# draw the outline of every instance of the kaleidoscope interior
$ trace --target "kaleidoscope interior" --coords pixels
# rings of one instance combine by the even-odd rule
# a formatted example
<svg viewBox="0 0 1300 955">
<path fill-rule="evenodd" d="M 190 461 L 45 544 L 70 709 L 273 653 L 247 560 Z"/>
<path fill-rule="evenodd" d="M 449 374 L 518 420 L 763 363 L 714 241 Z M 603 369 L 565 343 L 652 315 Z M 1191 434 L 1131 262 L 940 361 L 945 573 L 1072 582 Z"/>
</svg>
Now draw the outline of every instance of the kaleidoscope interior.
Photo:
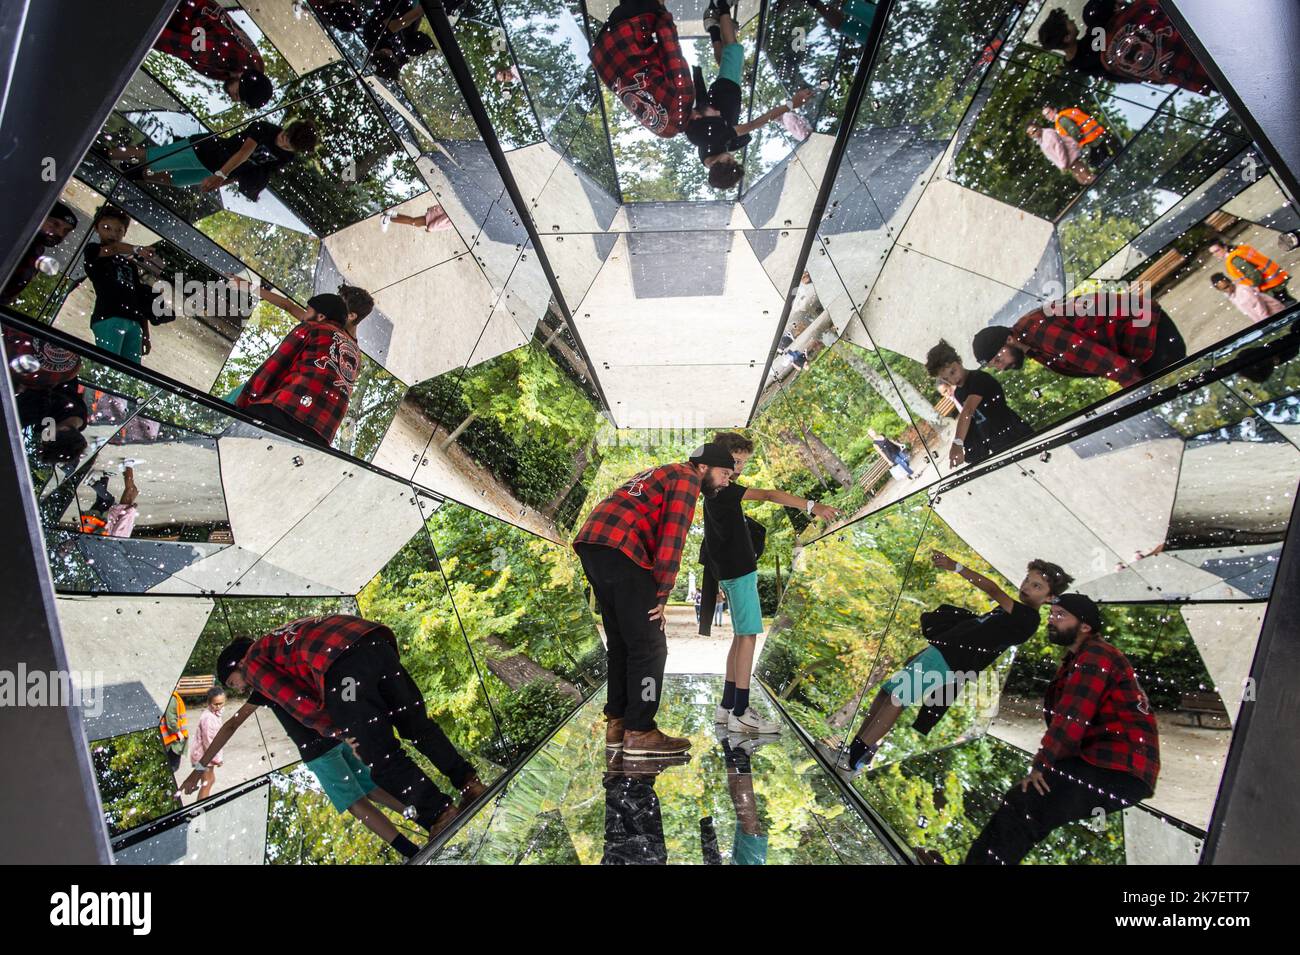
<svg viewBox="0 0 1300 955">
<path fill-rule="evenodd" d="M 8 424 L 58 646 L 78 684 L 75 730 L 108 861 L 120 864 L 962 864 L 1039 757 L 1064 650 L 1045 605 L 1038 630 L 998 654 L 930 729 L 912 698 L 863 763 L 861 742 L 898 673 L 927 649 L 936 607 L 972 617 L 1015 604 L 1032 560 L 1065 570 L 1077 624 L 1097 607 L 1103 639 L 1131 669 L 1160 770 L 1146 796 L 1044 828 L 1023 857 L 1026 864 L 1199 864 L 1217 827 L 1246 708 L 1264 691 L 1261 647 L 1300 476 L 1300 317 L 1285 281 L 1300 264 L 1300 220 L 1288 182 L 1178 27 L 1177 0 L 734 0 L 730 8 L 692 0 L 168 0 L 108 115 L 102 116 L 3 290 Z M 737 605 L 701 620 L 707 482 L 661 594 L 667 661 L 656 699 L 658 728 L 689 740 L 689 752 L 641 762 L 609 746 L 609 620 L 573 545 L 595 507 L 662 465 L 689 463 L 720 431 L 743 435 L 754 453 L 730 478 L 785 497 L 746 496 L 745 514 L 766 531 L 755 574 L 762 633 L 748 638 Z M 285 712 L 222 669 L 231 644 L 341 614 L 385 627 L 427 714 L 465 769 L 447 773 L 422 745 L 390 743 L 450 807 L 434 828 L 398 794 L 352 802 L 329 791 Z M 634 93 L 613 90 L 592 52 L 640 15 L 673 32 L 697 83 L 685 134 L 656 135 Z M 346 388 L 301 399 L 302 414 L 256 403 L 269 368 L 338 302 L 352 329 L 326 362 Z M 1116 337 L 1150 335 L 1142 353 L 1073 342 L 1052 358 L 1013 344 L 1025 321 L 1107 299 L 1139 302 Z M 707 96 L 697 79 L 736 70 L 741 108 L 728 178 L 692 130 Z M 753 649 L 751 708 L 764 733 L 714 716 L 730 686 L 732 636 Z M 1154 65 L 1124 51 L 1167 26 Z M 1090 30 L 1130 34 L 1126 49 L 1088 47 Z M 969 410 L 977 377 L 987 412 Z M 120 301 L 141 294 L 138 322 Z"/>
</svg>

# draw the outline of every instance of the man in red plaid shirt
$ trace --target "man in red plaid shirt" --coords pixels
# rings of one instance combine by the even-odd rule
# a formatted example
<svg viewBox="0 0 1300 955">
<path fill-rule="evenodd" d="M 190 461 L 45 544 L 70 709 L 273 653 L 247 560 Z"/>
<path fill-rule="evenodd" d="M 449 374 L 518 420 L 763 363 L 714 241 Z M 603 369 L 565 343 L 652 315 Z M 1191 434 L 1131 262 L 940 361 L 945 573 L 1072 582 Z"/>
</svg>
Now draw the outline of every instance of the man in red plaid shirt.
<svg viewBox="0 0 1300 955">
<path fill-rule="evenodd" d="M 608 683 L 606 744 L 611 748 L 622 748 L 626 758 L 638 759 L 677 755 L 689 749 L 689 740 L 665 735 L 655 725 L 667 654 L 664 615 L 665 605 L 676 580 L 684 545 L 700 493 L 710 497 L 729 484 L 735 464 L 731 454 L 721 445 L 710 443 L 697 448 L 687 462 L 662 465 L 636 475 L 595 507 L 575 538 L 574 545 L 601 611 L 607 646 L 609 672 Z"/>
<path fill-rule="evenodd" d="M 199 74 L 222 83 L 230 98 L 258 110 L 273 98 L 273 85 L 264 73 L 264 62 L 253 41 L 233 20 L 228 10 L 215 0 L 182 0 L 153 47 L 184 61 Z"/>
<path fill-rule="evenodd" d="M 612 12 L 593 44 L 589 55 L 597 74 L 641 124 L 657 136 L 670 139 L 684 130 L 696 97 L 690 68 L 682 53 L 672 15 L 659 0 L 623 0 Z"/>
<path fill-rule="evenodd" d="M 1093 817 L 1099 807 L 1105 813 L 1117 812 L 1153 795 L 1160 766 L 1157 722 L 1152 707 L 1124 653 L 1101 638 L 1102 625 L 1096 603 L 1080 593 L 1063 594 L 1050 611 L 1048 623 L 1049 640 L 1068 649 L 1044 698 L 1044 717 L 1047 728 L 1029 776 L 1012 788 L 967 855 L 965 864 L 1018 864 L 1030 850 L 1053 830 L 1069 822 Z"/>
<path fill-rule="evenodd" d="M 988 326 L 974 336 L 973 351 L 978 363 L 1002 371 L 1020 369 L 1028 357 L 1063 375 L 1074 377 L 1105 377 L 1126 387 L 1137 383 L 1186 356 L 1186 345 L 1170 316 L 1146 296 L 1101 292 L 1047 305 L 1022 316 L 1013 326 Z"/>
<path fill-rule="evenodd" d="M 242 388 L 234 404 L 269 424 L 314 444 L 328 447 L 345 415 L 360 366 L 361 354 L 355 339 L 356 322 L 349 323 L 349 311 L 343 297 L 326 292 L 309 299 L 306 318 L 291 331 Z"/>
<path fill-rule="evenodd" d="M 472 765 L 461 756 L 437 724 L 429 717 L 422 693 L 402 665 L 394 633 L 384 625 L 355 616 L 336 614 L 297 619 L 255 640 L 236 639 L 219 654 L 216 677 L 233 692 L 258 694 L 265 702 L 275 704 L 307 728 L 326 738 L 347 740 L 370 769 L 375 783 L 417 810 L 416 822 L 434 835 L 456 817 L 456 807 L 405 752 L 394 731 L 432 762 L 467 797 L 481 795 L 485 790 Z"/>
</svg>

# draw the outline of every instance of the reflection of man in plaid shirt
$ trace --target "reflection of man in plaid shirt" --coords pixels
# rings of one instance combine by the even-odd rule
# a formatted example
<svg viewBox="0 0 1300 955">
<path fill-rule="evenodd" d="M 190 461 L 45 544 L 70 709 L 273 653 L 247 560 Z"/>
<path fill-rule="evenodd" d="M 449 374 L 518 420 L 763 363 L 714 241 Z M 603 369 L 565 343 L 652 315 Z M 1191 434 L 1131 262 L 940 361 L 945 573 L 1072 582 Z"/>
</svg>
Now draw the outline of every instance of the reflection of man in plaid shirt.
<svg viewBox="0 0 1300 955">
<path fill-rule="evenodd" d="M 422 693 L 402 664 L 394 632 L 382 624 L 342 613 L 297 619 L 255 640 L 236 639 L 218 656 L 217 677 L 234 692 L 261 695 L 250 700 L 255 705 L 276 704 L 299 723 L 326 738 L 346 739 L 370 770 L 377 785 L 417 809 L 416 822 L 432 832 L 444 826 L 456 815 L 447 797 L 406 753 L 397 737 L 413 746 L 460 789 L 478 781 L 473 767 L 456 750 L 440 727 L 429 717 Z"/>
<path fill-rule="evenodd" d="M 1104 818 L 1153 795 L 1160 766 L 1158 727 L 1152 707 L 1124 653 L 1101 638 L 1102 625 L 1096 604 L 1084 595 L 1073 593 L 1060 597 L 1049 615 L 1048 631 L 1051 642 L 1067 649 L 1043 702 L 1047 728 L 1029 776 L 1013 787 L 972 847 L 966 859 L 968 864 L 1016 864 L 1055 828 L 1075 820 Z"/>
<path fill-rule="evenodd" d="M 1055 303 L 1022 316 L 1012 327 L 990 326 L 976 334 L 972 348 L 977 361 L 996 370 L 1020 369 L 1027 357 L 1063 375 L 1074 377 L 1105 377 L 1125 387 L 1136 383 L 1185 356 L 1186 347 L 1177 328 L 1163 310 L 1144 295 L 1136 302 L 1126 293 L 1114 295 L 1102 292 Z"/>
<path fill-rule="evenodd" d="M 672 15 L 659 0 L 624 0 L 610 15 L 605 26 L 595 40 L 589 54 L 598 75 L 642 125 L 657 136 L 671 138 L 683 130 L 694 102 L 695 93 L 690 68 L 682 53 Z"/>
<path fill-rule="evenodd" d="M 253 41 L 233 20 L 228 10 L 215 0 L 182 0 L 155 43 L 154 48 L 184 61 L 199 74 L 222 83 L 231 97 L 258 109 L 270 100 L 272 92 L 270 81 L 264 75 L 264 62 Z"/>
<path fill-rule="evenodd" d="M 573 542 L 600 608 L 608 647 L 607 745 L 623 747 L 625 729 L 628 736 L 626 757 L 678 754 L 690 746 L 686 739 L 664 736 L 654 726 L 668 648 L 663 623 L 665 606 L 676 579 L 684 545 L 700 493 L 711 496 L 730 482 L 735 460 L 722 445 L 706 444 L 694 452 L 688 462 L 663 465 L 634 476 L 595 507 Z"/>
<path fill-rule="evenodd" d="M 257 370 L 240 392 L 235 406 L 249 410 L 268 423 L 314 443 L 329 445 L 346 413 L 360 365 L 360 353 L 356 341 L 346 330 L 331 322 L 308 320 L 296 326 Z"/>
</svg>

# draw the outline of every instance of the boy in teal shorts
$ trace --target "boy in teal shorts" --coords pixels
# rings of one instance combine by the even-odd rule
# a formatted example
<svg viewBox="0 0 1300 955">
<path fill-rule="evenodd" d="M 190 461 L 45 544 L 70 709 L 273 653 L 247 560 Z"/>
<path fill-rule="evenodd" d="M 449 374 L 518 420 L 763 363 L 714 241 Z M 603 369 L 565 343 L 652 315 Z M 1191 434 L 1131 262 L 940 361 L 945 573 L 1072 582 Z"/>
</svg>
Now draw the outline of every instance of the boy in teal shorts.
<svg viewBox="0 0 1300 955">
<path fill-rule="evenodd" d="M 993 663 L 1002 652 L 1031 638 L 1040 626 L 1039 608 L 1064 593 L 1074 579 L 1059 566 L 1039 559 L 1031 560 L 1015 600 L 988 578 L 937 550 L 930 555 L 935 568 L 953 572 L 995 601 L 995 607 L 981 615 L 947 604 L 922 615 L 922 631 L 929 645 L 906 662 L 902 668 L 882 683 L 858 734 L 836 764 L 841 771 L 855 774 L 868 766 L 882 741 L 907 706 L 920 703 L 923 709 L 912 726 L 925 735 L 944 714 L 960 688 Z"/>
<path fill-rule="evenodd" d="M 741 86 L 744 61 L 744 47 L 737 41 L 736 26 L 728 4 L 714 0 L 705 12 L 704 23 L 712 39 L 715 59 L 719 67 L 718 78 L 704 92 L 701 74 L 697 82 L 697 102 L 685 131 L 689 141 L 697 146 L 701 162 L 709 169 L 708 181 L 713 188 L 721 190 L 732 188 L 742 180 L 744 171 L 734 154 L 750 142 L 749 132 L 806 103 L 813 96 L 810 89 L 800 90 L 789 103 L 778 106 L 744 125 L 739 122 L 743 99 Z"/>
<path fill-rule="evenodd" d="M 730 733 L 757 735 L 779 733 L 780 724 L 766 720 L 749 706 L 751 672 L 758 633 L 763 631 L 762 614 L 757 582 L 757 560 L 761 552 L 761 542 L 756 548 L 750 523 L 742 509 L 743 501 L 767 501 L 804 510 L 808 514 L 830 522 L 840 515 L 837 509 L 775 489 L 745 487 L 733 479 L 730 485 L 704 501 L 704 542 L 701 548 L 701 560 L 704 565 L 706 594 L 715 579 L 726 597 L 731 614 L 733 637 L 727 661 L 723 696 L 715 715 L 715 725 L 725 725 Z M 738 476 L 754 451 L 753 442 L 738 433 L 720 432 L 712 440 L 731 453 Z"/>
</svg>

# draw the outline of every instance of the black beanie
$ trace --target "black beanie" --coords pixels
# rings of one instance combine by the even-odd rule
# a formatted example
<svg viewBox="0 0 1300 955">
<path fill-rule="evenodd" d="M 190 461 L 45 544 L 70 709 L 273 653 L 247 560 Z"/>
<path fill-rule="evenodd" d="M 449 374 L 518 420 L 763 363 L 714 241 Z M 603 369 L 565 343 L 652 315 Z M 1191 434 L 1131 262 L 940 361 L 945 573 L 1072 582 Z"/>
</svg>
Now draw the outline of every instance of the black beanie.
<svg viewBox="0 0 1300 955">
<path fill-rule="evenodd" d="M 259 109 L 267 104 L 272 98 L 274 91 L 273 85 L 267 76 L 259 70 L 251 69 L 244 72 L 239 80 L 238 89 L 239 97 L 242 102 L 254 109 Z"/>
<path fill-rule="evenodd" d="M 1059 596 L 1054 602 L 1080 620 L 1090 626 L 1094 635 L 1100 634 L 1102 629 L 1101 617 L 1097 606 L 1092 599 L 1081 593 L 1073 592 Z"/>
<path fill-rule="evenodd" d="M 984 365 L 991 361 L 1006 343 L 1013 331 L 1008 327 L 995 325 L 981 329 L 974 337 L 972 346 L 975 359 L 979 365 Z"/>
<path fill-rule="evenodd" d="M 709 442 L 695 449 L 689 457 L 689 463 L 734 469 L 735 463 L 732 454 L 721 444 Z"/>
<path fill-rule="evenodd" d="M 75 213 L 67 205 L 62 202 L 55 202 L 48 214 L 48 217 L 62 221 L 74 228 L 78 225 L 79 220 Z"/>
<path fill-rule="evenodd" d="M 322 293 L 309 298 L 307 305 L 315 311 L 321 319 L 342 326 L 346 325 L 349 310 L 343 298 L 337 294 L 331 293 Z"/>
<path fill-rule="evenodd" d="M 228 645 L 220 654 L 217 661 L 216 672 L 217 679 L 224 685 L 228 685 L 228 680 L 231 674 L 239 667 L 254 642 L 248 638 L 240 638 Z"/>
</svg>

